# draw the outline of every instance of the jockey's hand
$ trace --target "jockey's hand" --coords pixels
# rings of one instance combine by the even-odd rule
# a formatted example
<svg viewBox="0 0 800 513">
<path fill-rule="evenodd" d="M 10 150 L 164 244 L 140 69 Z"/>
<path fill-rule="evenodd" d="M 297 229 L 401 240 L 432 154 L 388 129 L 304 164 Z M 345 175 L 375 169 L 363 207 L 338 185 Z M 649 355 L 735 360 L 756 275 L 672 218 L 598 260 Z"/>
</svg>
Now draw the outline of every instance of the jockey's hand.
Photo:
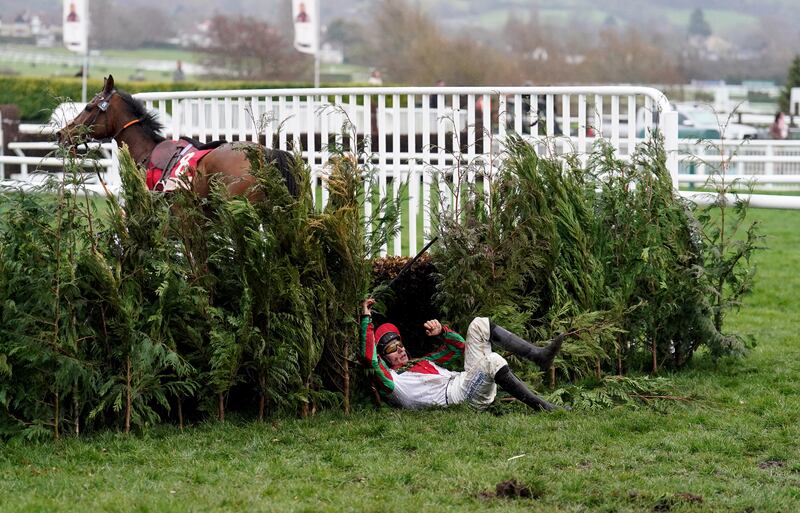
<svg viewBox="0 0 800 513">
<path fill-rule="evenodd" d="M 375 304 L 376 300 L 373 298 L 367 298 L 362 304 L 362 314 L 365 315 L 371 316 L 372 314 L 371 310 L 371 306 Z"/>
<path fill-rule="evenodd" d="M 443 329 L 442 325 L 439 320 L 433 319 L 435 320 L 430 320 L 425 322 L 423 326 L 424 326 L 427 336 L 438 336 L 442 333 Z"/>
</svg>

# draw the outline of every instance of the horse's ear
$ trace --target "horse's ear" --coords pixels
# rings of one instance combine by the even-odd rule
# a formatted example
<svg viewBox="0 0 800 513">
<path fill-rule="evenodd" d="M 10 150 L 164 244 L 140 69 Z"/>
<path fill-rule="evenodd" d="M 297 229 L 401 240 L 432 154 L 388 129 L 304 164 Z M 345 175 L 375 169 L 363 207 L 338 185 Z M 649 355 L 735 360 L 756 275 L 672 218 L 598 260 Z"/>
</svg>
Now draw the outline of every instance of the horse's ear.
<svg viewBox="0 0 800 513">
<path fill-rule="evenodd" d="M 114 90 L 114 80 L 112 75 L 110 75 L 105 79 L 104 80 L 104 88 L 103 90 L 104 94 L 108 94 Z"/>
</svg>

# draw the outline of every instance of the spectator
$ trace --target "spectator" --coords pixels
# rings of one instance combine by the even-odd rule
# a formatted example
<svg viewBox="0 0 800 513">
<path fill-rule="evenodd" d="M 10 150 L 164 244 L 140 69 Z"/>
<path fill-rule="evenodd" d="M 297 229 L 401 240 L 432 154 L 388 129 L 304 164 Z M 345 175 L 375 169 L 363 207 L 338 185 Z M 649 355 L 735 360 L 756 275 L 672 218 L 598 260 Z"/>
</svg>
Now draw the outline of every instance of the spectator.
<svg viewBox="0 0 800 513">
<path fill-rule="evenodd" d="M 377 69 L 373 69 L 368 80 L 369 85 L 374 85 L 379 86 L 383 84 L 381 72 Z"/>
<path fill-rule="evenodd" d="M 176 68 L 174 72 L 173 73 L 173 81 L 176 82 L 183 82 L 185 79 L 185 75 L 183 70 L 182 69 L 182 63 L 179 59 L 176 63 Z"/>
<path fill-rule="evenodd" d="M 437 108 L 438 104 L 438 96 L 435 94 L 431 94 L 429 104 L 431 108 Z M 437 80 L 435 85 L 437 88 L 440 87 L 445 87 L 446 85 L 445 81 L 441 79 L 440 79 L 438 80 Z"/>
<path fill-rule="evenodd" d="M 769 134 L 772 139 L 786 139 L 788 136 L 788 126 L 786 122 L 783 112 L 778 111 L 775 116 L 774 121 L 770 127 Z"/>
</svg>

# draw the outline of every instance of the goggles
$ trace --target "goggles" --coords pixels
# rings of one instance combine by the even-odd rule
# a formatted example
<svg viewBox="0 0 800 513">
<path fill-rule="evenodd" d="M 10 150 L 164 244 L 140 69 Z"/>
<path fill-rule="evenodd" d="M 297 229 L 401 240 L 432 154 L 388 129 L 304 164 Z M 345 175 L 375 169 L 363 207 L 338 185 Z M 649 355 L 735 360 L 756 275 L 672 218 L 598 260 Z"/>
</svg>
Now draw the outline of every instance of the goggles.
<svg viewBox="0 0 800 513">
<path fill-rule="evenodd" d="M 380 339 L 377 345 L 379 350 L 380 354 L 387 355 L 396 352 L 399 348 L 403 346 L 400 336 L 394 332 L 388 332 L 383 335 Z"/>
<path fill-rule="evenodd" d="M 393 342 L 388 343 L 384 349 L 384 355 L 392 354 L 393 353 L 397 351 L 401 348 L 404 347 L 402 342 L 398 339 L 395 341 L 391 341 Z"/>
</svg>

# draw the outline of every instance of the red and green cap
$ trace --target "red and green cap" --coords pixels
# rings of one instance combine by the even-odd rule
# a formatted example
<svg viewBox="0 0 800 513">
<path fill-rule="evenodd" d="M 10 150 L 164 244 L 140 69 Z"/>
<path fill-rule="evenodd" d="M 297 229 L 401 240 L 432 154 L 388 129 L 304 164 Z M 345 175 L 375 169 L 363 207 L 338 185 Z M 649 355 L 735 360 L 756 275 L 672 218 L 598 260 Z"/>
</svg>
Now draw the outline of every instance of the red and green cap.
<svg viewBox="0 0 800 513">
<path fill-rule="evenodd" d="M 399 330 L 394 324 L 388 323 L 384 323 L 377 328 L 375 332 L 375 336 L 378 340 L 377 345 L 378 354 L 383 355 L 386 347 L 392 342 L 398 339 L 402 341 Z"/>
</svg>

